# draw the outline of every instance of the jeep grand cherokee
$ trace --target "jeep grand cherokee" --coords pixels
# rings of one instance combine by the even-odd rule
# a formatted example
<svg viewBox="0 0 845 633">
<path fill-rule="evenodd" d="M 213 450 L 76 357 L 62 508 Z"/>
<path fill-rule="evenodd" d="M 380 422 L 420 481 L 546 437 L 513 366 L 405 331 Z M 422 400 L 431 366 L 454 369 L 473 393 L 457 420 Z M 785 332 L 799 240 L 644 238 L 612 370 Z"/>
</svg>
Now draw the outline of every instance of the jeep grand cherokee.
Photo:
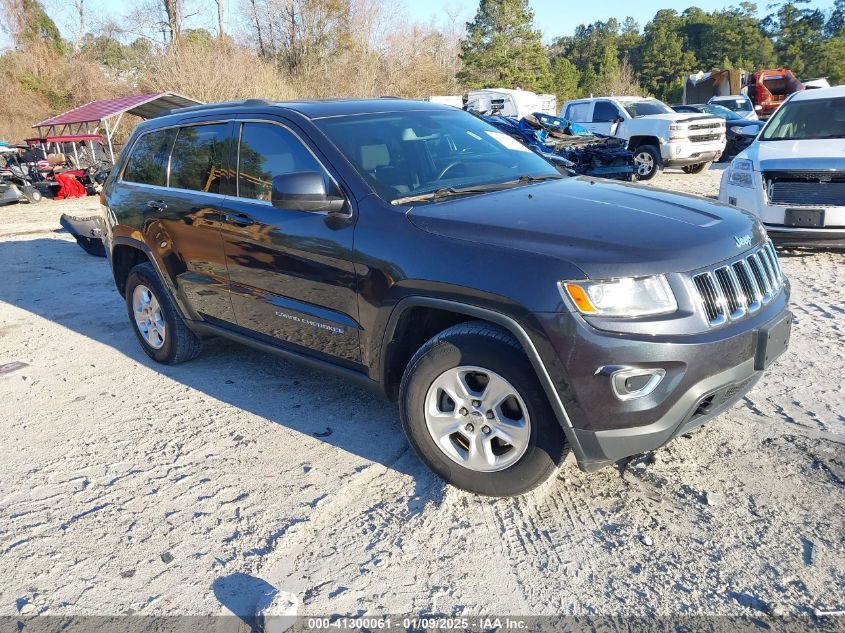
<svg viewBox="0 0 845 633">
<path fill-rule="evenodd" d="M 549 477 L 569 449 L 588 472 L 661 445 L 727 409 L 747 392 L 787 344 L 792 316 L 787 310 L 789 287 L 761 224 L 748 214 L 698 197 L 671 194 L 624 183 L 564 176 L 534 153 L 469 113 L 429 103 L 384 99 L 379 100 L 272 103 L 254 100 L 188 108 L 142 123 L 136 128 L 104 188 L 106 246 L 118 290 L 125 298 L 130 322 L 144 351 L 158 362 L 172 364 L 196 357 L 205 336 L 222 336 L 358 380 L 388 398 L 398 400 L 403 429 L 423 461 L 453 485 L 488 495 L 513 495 L 532 489 Z"/>
</svg>

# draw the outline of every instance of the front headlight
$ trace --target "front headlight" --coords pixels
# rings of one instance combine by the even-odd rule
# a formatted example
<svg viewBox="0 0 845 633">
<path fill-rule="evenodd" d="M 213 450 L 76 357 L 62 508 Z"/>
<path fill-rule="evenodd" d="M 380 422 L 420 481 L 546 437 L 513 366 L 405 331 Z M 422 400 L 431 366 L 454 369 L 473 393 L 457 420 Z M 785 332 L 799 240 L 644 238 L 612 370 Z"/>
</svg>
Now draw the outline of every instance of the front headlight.
<svg viewBox="0 0 845 633">
<path fill-rule="evenodd" d="M 580 312 L 587 315 L 610 317 L 631 317 L 650 316 L 675 312 L 678 308 L 676 300 L 665 276 L 657 276 L 590 281 L 580 281 L 564 282 L 560 284 L 562 292 L 572 301 Z"/>
<path fill-rule="evenodd" d="M 731 164 L 729 176 L 729 184 L 744 187 L 753 188 L 753 168 L 751 160 L 739 159 L 735 159 Z"/>
<path fill-rule="evenodd" d="M 686 126 L 677 124 L 673 124 L 669 126 L 669 140 L 687 140 L 689 132 Z"/>
<path fill-rule="evenodd" d="M 738 126 L 732 126 L 730 127 L 730 131 L 736 134 L 740 134 L 744 126 L 740 125 Z"/>
</svg>

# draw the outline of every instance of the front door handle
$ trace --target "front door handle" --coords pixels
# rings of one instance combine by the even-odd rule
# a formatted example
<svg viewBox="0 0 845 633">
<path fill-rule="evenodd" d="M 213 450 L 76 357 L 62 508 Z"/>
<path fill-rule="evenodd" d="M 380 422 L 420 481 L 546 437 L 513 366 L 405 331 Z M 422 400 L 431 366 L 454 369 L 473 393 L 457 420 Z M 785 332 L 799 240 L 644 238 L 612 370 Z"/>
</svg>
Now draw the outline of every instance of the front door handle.
<svg viewBox="0 0 845 633">
<path fill-rule="evenodd" d="M 223 216 L 226 221 L 239 226 L 247 226 L 252 225 L 256 223 L 252 218 L 245 214 L 237 213 L 228 213 Z"/>
<path fill-rule="evenodd" d="M 163 211 L 167 209 L 167 205 L 164 201 L 160 200 L 150 200 L 147 204 L 148 207 L 159 211 Z"/>
</svg>

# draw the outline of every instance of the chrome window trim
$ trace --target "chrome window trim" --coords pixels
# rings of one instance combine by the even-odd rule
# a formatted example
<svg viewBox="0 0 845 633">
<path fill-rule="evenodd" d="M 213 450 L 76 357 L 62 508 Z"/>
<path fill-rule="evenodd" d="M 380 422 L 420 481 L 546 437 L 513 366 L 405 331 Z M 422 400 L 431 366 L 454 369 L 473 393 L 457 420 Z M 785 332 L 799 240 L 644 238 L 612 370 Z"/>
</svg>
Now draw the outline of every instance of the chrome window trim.
<svg viewBox="0 0 845 633">
<path fill-rule="evenodd" d="M 198 194 L 215 197 L 227 200 L 244 201 L 265 206 L 272 206 L 272 202 L 240 196 L 238 178 L 240 171 L 240 143 L 244 123 L 260 123 L 276 125 L 288 131 L 311 155 L 325 174 L 346 199 L 350 218 L 354 213 L 350 197 L 342 187 L 332 173 L 299 134 L 289 126 L 281 122 L 262 118 L 245 118 L 234 116 L 230 118 L 204 121 L 186 122 L 158 127 L 143 132 L 134 140 L 127 155 L 127 159 L 123 166 L 116 182 L 122 183 L 164 191 Z M 185 127 L 193 127 L 203 125 L 224 124 L 233 123 L 239 124 L 235 186 L 236 195 L 231 195 L 170 187 L 170 167 L 172 154 L 176 139 L 174 138 L 168 153 L 166 171 L 165 186 L 147 184 L 124 180 L 123 176 L 126 166 L 131 158 L 135 148 L 140 139 L 151 133 L 170 129 L 177 129 Z M 327 215 L 326 211 L 300 211 L 304 213 L 320 215 Z"/>
</svg>

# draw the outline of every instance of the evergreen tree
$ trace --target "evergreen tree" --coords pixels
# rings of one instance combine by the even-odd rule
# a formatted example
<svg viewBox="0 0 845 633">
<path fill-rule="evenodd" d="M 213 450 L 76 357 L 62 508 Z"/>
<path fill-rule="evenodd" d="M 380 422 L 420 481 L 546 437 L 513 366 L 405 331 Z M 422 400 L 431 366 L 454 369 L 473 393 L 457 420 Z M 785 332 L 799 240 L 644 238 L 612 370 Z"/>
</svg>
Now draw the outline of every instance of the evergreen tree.
<svg viewBox="0 0 845 633">
<path fill-rule="evenodd" d="M 551 62 L 551 66 L 553 90 L 557 97 L 558 104 L 561 105 L 567 100 L 580 97 L 579 83 L 580 79 L 580 74 L 574 64 L 565 57 L 559 56 L 553 58 Z"/>
<path fill-rule="evenodd" d="M 695 56 L 688 48 L 680 30 L 684 22 L 673 9 L 659 11 L 645 29 L 640 76 L 643 87 L 656 96 L 667 101 L 676 101 L 680 99 L 684 78 L 692 72 L 697 64 Z"/>
<path fill-rule="evenodd" d="M 533 12 L 530 8 L 527 0 L 481 0 L 473 22 L 467 23 L 467 38 L 461 42 L 462 69 L 458 74 L 458 79 L 469 88 L 499 87 L 520 88 L 542 92 L 551 89 L 552 79 L 547 50 L 541 39 L 541 33 L 533 27 Z"/>
<path fill-rule="evenodd" d="M 825 25 L 825 35 L 829 38 L 845 36 L 845 0 L 835 0 L 829 17 Z"/>
<path fill-rule="evenodd" d="M 20 0 L 20 2 L 6 4 L 6 10 L 3 19 L 14 37 L 18 47 L 23 47 L 29 44 L 38 43 L 43 43 L 58 53 L 64 53 L 66 49 L 65 43 L 62 38 L 59 29 L 46 12 L 40 0 Z"/>
<path fill-rule="evenodd" d="M 825 67 L 824 15 L 820 10 L 803 7 L 809 0 L 795 0 L 786 2 L 778 7 L 776 12 L 766 17 L 763 24 L 775 41 L 775 45 L 778 61 L 794 72 L 799 78 L 808 79 L 822 75 Z"/>
</svg>

